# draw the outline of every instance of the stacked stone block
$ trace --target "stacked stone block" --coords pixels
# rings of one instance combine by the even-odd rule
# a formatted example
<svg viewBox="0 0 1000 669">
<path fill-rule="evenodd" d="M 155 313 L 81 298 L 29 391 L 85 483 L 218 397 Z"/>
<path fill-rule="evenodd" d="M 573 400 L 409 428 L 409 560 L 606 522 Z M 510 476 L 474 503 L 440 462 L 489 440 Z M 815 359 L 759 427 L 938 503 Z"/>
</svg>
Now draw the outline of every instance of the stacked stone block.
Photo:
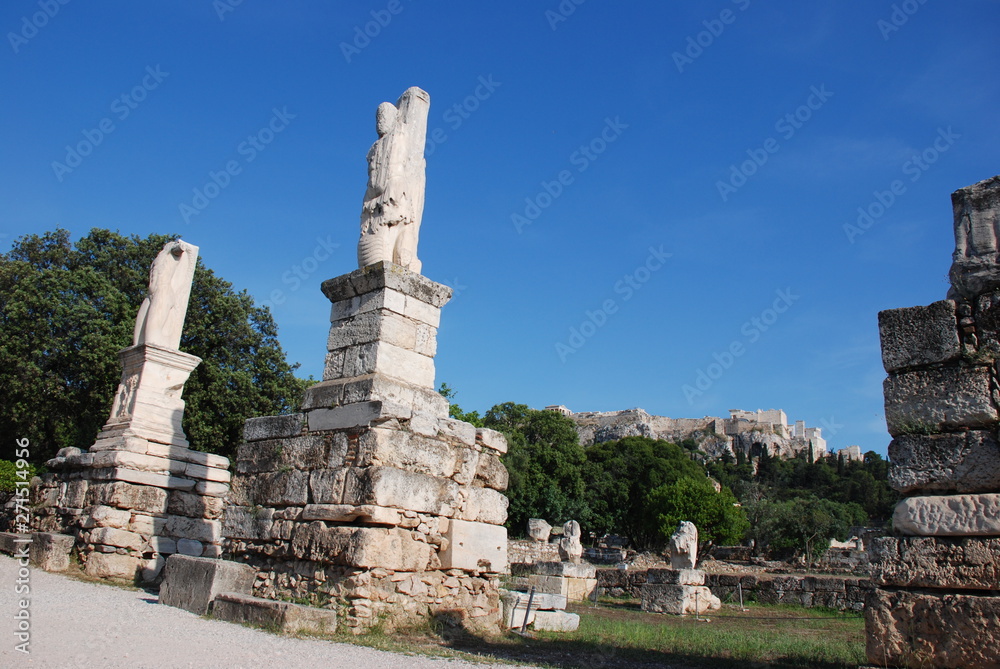
<svg viewBox="0 0 1000 669">
<path fill-rule="evenodd" d="M 647 573 L 646 583 L 641 587 L 641 607 L 643 611 L 679 615 L 698 615 L 721 608 L 721 602 L 706 585 L 706 572 L 695 569 L 649 569 Z"/>
<path fill-rule="evenodd" d="M 181 427 L 184 403 L 180 396 L 184 384 L 200 358 L 147 343 L 120 351 L 123 373 L 111 417 L 88 452 L 66 447 L 46 464 L 49 470 L 34 487 L 36 525 L 40 529 L 76 535 L 79 554 L 88 575 L 150 581 L 156 580 L 167 556 L 177 553 L 194 556 L 217 557 L 221 555 L 221 517 L 230 478 L 228 458 L 191 450 Z"/>
<path fill-rule="evenodd" d="M 361 631 L 381 619 L 399 625 L 442 613 L 459 617 L 472 628 L 497 629 L 500 623 L 499 576 L 506 568 L 507 473 L 499 458 L 507 449 L 502 435 L 448 417 L 448 401 L 434 390 L 434 357 L 441 308 L 451 296 L 451 290 L 392 263 L 381 262 L 323 283 L 323 290 L 332 303 L 331 326 L 323 381 L 308 389 L 299 414 L 248 420 L 235 465 L 232 503 L 226 510 L 224 533 L 231 553 L 260 570 L 254 594 L 267 598 L 305 597 L 320 605 L 346 604 L 346 626 Z"/>
<path fill-rule="evenodd" d="M 886 311 L 879 314 L 884 366 L 889 375 L 884 385 L 887 426 L 893 439 L 889 447 L 891 485 L 906 496 L 894 511 L 893 524 L 897 536 L 874 539 L 872 580 L 876 586 L 865 605 L 869 660 L 879 666 L 1000 667 L 1000 583 L 998 579 L 1000 523 L 1000 390 L 1000 269 L 997 264 L 997 239 L 1000 232 L 1000 176 L 953 193 L 956 244 L 949 299 L 926 306 Z"/>
</svg>

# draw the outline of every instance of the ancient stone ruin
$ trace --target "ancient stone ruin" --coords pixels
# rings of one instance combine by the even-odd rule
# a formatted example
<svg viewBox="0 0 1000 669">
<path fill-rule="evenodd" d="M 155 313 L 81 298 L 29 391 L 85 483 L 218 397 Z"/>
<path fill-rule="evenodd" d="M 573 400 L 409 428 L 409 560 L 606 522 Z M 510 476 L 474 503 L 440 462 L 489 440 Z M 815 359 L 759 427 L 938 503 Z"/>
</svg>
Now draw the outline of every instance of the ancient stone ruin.
<svg viewBox="0 0 1000 669">
<path fill-rule="evenodd" d="M 646 582 L 641 587 L 641 607 L 643 611 L 681 615 L 699 615 L 721 608 L 721 602 L 706 585 L 706 572 L 697 569 L 698 533 L 696 526 L 692 522 L 682 521 L 671 538 L 669 544 L 671 569 L 649 569 L 646 574 Z"/>
<path fill-rule="evenodd" d="M 184 383 L 201 359 L 178 350 L 199 248 L 179 240 L 167 243 L 151 265 L 148 295 L 139 309 L 132 345 L 119 353 L 123 371 L 110 417 L 88 453 L 76 448 L 64 448 L 46 465 L 51 471 L 34 490 L 36 529 L 75 535 L 77 548 L 88 575 L 154 581 L 170 553 L 212 557 L 221 556 L 221 515 L 229 485 L 228 458 L 191 450 L 182 429 Z"/>
<path fill-rule="evenodd" d="M 1000 630 L 1000 590 L 1000 443 L 998 439 L 1000 396 L 1000 259 L 996 242 L 1000 233 L 1000 175 L 953 193 L 956 245 L 948 299 L 926 306 L 890 310 L 879 313 L 883 362 L 888 375 L 884 385 L 887 426 L 893 439 L 889 447 L 891 485 L 907 497 L 895 508 L 893 524 L 897 536 L 876 539 L 872 550 L 874 590 L 866 602 L 867 653 L 870 662 L 879 666 L 980 668 L 1000 666 L 1000 649 L 996 643 Z"/>
<path fill-rule="evenodd" d="M 369 154 L 370 174 L 363 212 L 358 271 L 323 282 L 322 289 L 333 305 L 323 380 L 307 390 L 299 414 L 249 419 L 235 465 L 231 503 L 226 510 L 224 531 L 228 553 L 259 570 L 253 593 L 266 598 L 307 598 L 319 605 L 347 602 L 345 625 L 359 632 L 382 620 L 393 626 L 441 615 L 459 618 L 469 627 L 495 631 L 500 626 L 499 575 L 507 569 L 506 499 L 507 473 L 499 458 L 507 449 L 502 434 L 449 418 L 447 400 L 434 390 L 434 360 L 441 307 L 451 298 L 451 290 L 416 273 L 416 233 L 423 201 L 423 143 L 428 95 L 411 87 L 395 106 L 383 103 L 378 112 L 379 139 Z"/>
</svg>

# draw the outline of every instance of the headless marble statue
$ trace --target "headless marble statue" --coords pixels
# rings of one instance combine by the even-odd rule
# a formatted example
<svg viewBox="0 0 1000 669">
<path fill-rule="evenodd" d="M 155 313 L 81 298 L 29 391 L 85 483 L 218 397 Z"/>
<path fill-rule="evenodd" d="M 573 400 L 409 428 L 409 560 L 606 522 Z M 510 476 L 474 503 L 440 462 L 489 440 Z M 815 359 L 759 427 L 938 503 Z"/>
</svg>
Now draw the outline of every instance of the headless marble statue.
<svg viewBox="0 0 1000 669">
<path fill-rule="evenodd" d="M 411 87 L 404 92 L 395 105 L 385 102 L 379 105 L 376 114 L 376 128 L 379 138 L 368 152 L 368 183 L 361 215 L 361 233 L 358 249 L 359 269 L 380 261 L 393 262 L 417 273 L 421 272 L 421 263 L 417 257 L 418 236 L 424 203 L 425 179 L 425 165 L 424 152 L 429 104 L 429 95 L 418 87 Z"/>
<path fill-rule="evenodd" d="M 180 240 L 166 243 L 150 267 L 148 294 L 141 305 L 137 317 L 134 331 L 133 346 L 147 344 L 174 350 L 179 349 L 180 341 L 198 255 L 199 248 Z"/>
</svg>

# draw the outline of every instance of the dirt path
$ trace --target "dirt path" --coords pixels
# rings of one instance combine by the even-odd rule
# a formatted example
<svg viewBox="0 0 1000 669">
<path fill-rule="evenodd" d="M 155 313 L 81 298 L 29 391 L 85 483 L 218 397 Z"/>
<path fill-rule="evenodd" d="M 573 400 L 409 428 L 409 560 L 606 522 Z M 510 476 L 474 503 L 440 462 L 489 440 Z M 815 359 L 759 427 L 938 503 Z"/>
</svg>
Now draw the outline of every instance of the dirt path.
<svg viewBox="0 0 1000 669">
<path fill-rule="evenodd" d="M 491 665 L 419 656 L 408 656 L 346 644 L 320 640 L 288 638 L 221 621 L 207 620 L 186 611 L 158 604 L 154 595 L 100 584 L 88 583 L 34 569 L 30 571 L 30 654 L 16 651 L 16 615 L 26 595 L 16 593 L 19 566 L 13 558 L 0 555 L 0 667 L 85 668 L 89 669 L 167 667 L 282 669 L 307 668 L 394 669 L 467 669 L 503 666 L 509 669 L 512 665 Z"/>
</svg>

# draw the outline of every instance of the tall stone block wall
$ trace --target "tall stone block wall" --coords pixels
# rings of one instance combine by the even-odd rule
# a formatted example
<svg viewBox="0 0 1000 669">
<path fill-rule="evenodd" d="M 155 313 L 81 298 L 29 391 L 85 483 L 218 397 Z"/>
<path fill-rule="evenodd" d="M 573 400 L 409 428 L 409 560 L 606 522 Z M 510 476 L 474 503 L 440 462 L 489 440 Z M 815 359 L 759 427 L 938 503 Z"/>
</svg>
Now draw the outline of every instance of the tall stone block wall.
<svg viewBox="0 0 1000 669">
<path fill-rule="evenodd" d="M 979 668 L 1000 666 L 1000 446 L 1000 275 L 996 243 L 1000 230 L 1000 176 L 953 193 L 956 241 L 950 298 L 927 306 L 884 311 L 879 314 L 883 361 L 888 377 L 884 384 L 886 422 L 893 439 L 889 447 L 891 485 L 906 496 L 894 511 L 893 524 L 896 535 L 873 540 L 872 580 L 876 586 L 866 604 L 867 649 L 869 661 L 879 666 Z"/>
<path fill-rule="evenodd" d="M 230 553 L 259 569 L 255 594 L 265 597 L 306 597 L 321 605 L 346 604 L 346 626 L 362 631 L 382 618 L 393 624 L 404 624 L 439 614 L 459 617 L 471 628 L 496 629 L 500 623 L 499 576 L 507 567 L 506 500 L 507 473 L 499 458 L 507 449 L 502 435 L 448 417 L 448 401 L 435 391 L 433 359 L 441 308 L 450 297 L 450 289 L 392 263 L 382 262 L 323 283 L 323 290 L 332 302 L 331 326 L 323 381 L 308 389 L 299 414 L 250 419 L 235 464 L 232 503 L 226 510 L 224 530 Z"/>
</svg>

